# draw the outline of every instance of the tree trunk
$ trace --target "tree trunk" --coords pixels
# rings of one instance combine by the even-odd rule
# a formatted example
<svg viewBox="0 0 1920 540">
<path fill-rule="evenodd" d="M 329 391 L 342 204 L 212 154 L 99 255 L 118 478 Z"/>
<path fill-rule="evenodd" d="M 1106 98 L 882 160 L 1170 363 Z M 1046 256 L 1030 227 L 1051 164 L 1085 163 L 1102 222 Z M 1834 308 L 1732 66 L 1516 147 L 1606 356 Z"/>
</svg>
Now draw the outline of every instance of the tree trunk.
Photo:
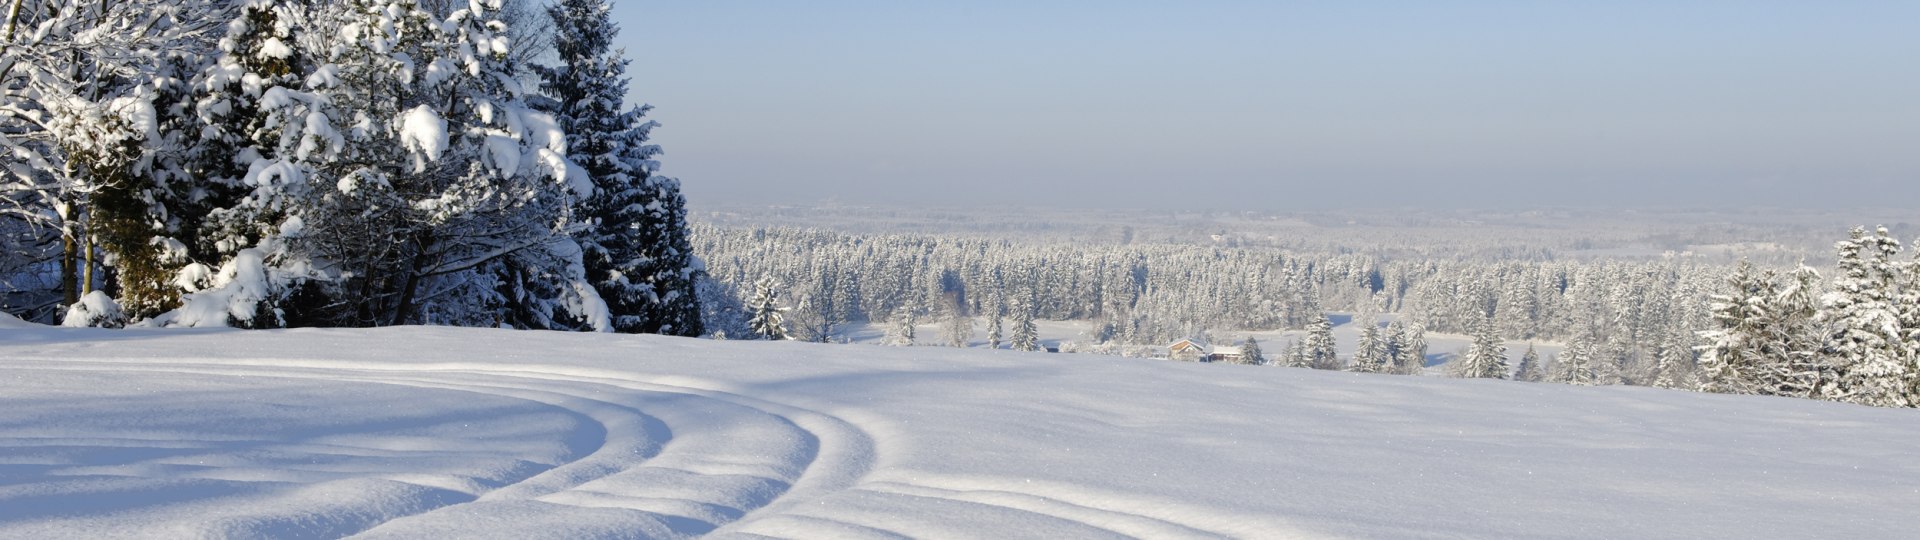
<svg viewBox="0 0 1920 540">
<path fill-rule="evenodd" d="M 61 272 L 61 286 L 64 301 L 63 306 L 71 306 L 79 301 L 79 279 L 77 263 L 77 244 L 69 225 L 63 225 L 62 238 L 62 250 L 60 258 Z"/>
<path fill-rule="evenodd" d="M 11 42 L 12 37 L 18 22 L 18 17 L 24 0 L 13 0 L 10 5 L 5 23 L 4 33 L 0 33 L 0 43 Z"/>
<path fill-rule="evenodd" d="M 401 296 L 395 310 L 394 317 L 388 324 L 393 325 L 405 324 L 412 317 L 415 310 L 414 302 L 419 284 L 422 270 L 426 265 L 429 252 L 429 242 L 424 235 L 417 235 L 413 243 L 416 251 L 406 269 L 405 281 L 401 292 Z"/>
</svg>

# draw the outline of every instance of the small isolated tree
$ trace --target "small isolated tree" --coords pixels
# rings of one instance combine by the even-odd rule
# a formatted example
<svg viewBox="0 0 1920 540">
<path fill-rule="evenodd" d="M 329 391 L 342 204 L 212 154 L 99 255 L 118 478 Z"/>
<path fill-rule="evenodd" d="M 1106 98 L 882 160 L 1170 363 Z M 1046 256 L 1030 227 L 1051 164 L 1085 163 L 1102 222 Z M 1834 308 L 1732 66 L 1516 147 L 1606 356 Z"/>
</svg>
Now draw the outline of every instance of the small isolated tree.
<svg viewBox="0 0 1920 540">
<path fill-rule="evenodd" d="M 1538 353 L 1533 344 L 1529 343 L 1520 363 L 1517 367 L 1514 374 L 1514 380 L 1520 381 L 1535 382 L 1542 380 L 1543 374 Z"/>
<path fill-rule="evenodd" d="M 1252 365 L 1263 365 L 1267 363 L 1266 359 L 1259 343 L 1256 338 L 1250 336 L 1242 346 L 1243 362 Z"/>
<path fill-rule="evenodd" d="M 1312 325 L 1302 344 L 1303 354 L 1308 365 L 1314 369 L 1333 370 L 1338 370 L 1342 367 L 1337 354 L 1336 342 L 1332 332 L 1332 321 L 1323 314 Z"/>
<path fill-rule="evenodd" d="M 779 306 L 778 290 L 774 281 L 770 278 L 763 278 L 756 285 L 754 296 L 749 303 L 750 317 L 748 323 L 750 331 L 759 338 L 769 340 L 784 340 L 789 338 L 784 319 L 784 309 Z"/>
<path fill-rule="evenodd" d="M 902 308 L 890 319 L 886 341 L 886 345 L 897 346 L 911 346 L 915 344 L 915 332 L 917 320 L 912 310 Z"/>
<path fill-rule="evenodd" d="M 963 305 L 950 310 L 951 315 L 944 326 L 945 336 L 948 345 L 954 347 L 967 347 L 974 333 L 974 319 L 966 314 Z"/>
</svg>

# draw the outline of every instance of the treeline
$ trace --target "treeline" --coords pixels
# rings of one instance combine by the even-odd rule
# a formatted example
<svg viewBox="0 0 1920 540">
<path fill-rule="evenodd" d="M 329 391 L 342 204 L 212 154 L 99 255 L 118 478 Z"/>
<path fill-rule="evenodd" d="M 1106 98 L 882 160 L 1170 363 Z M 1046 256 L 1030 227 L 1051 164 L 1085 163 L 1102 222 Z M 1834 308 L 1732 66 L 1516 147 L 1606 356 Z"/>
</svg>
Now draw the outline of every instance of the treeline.
<svg viewBox="0 0 1920 540">
<path fill-rule="evenodd" d="M 1392 260 L 1350 254 L 1305 254 L 1279 250 L 1171 245 L 1029 245 L 1010 241 L 924 235 L 857 235 L 786 228 L 723 228 L 695 225 L 694 242 L 715 281 L 713 297 L 744 304 L 748 285 L 767 278 L 783 287 L 794 335 L 803 339 L 824 339 L 851 322 L 927 321 L 977 317 L 992 320 L 1028 312 L 1037 319 L 1094 321 L 1093 344 L 1162 345 L 1181 338 L 1202 338 L 1212 331 L 1306 329 L 1327 311 L 1398 312 L 1425 330 L 1465 334 L 1490 317 L 1499 335 L 1512 339 L 1582 340 L 1592 343 L 1593 356 L 1624 367 L 1618 370 L 1634 381 L 1650 372 L 1659 351 L 1688 338 L 1706 323 L 1705 297 L 1726 268 L 1677 260 L 1657 262 L 1499 262 Z M 733 334 L 745 332 L 743 308 L 716 304 L 709 309 L 709 325 Z"/>
<path fill-rule="evenodd" d="M 677 180 L 658 175 L 644 107 L 624 107 L 626 61 L 609 48 L 614 31 L 604 0 L 564 0 L 540 12 L 518 1 L 124 0 L 85 2 L 13 1 L 0 41 L 0 229 L 8 249 L 0 255 L 5 307 L 30 319 L 78 325 L 370 326 L 415 323 L 700 334 L 693 262 Z M 551 42 L 514 29 L 550 25 Z M 527 60 L 549 52 L 558 61 L 541 66 Z"/>
</svg>

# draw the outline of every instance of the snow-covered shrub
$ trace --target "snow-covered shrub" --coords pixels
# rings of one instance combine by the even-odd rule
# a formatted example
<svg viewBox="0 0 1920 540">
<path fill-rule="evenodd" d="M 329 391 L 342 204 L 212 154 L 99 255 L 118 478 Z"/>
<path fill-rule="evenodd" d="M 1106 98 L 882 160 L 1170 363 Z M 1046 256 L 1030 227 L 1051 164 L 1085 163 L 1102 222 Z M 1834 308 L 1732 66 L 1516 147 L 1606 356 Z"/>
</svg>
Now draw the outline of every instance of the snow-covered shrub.
<svg viewBox="0 0 1920 540">
<path fill-rule="evenodd" d="M 122 328 L 127 324 L 127 318 L 118 302 L 101 291 L 96 290 L 83 295 L 79 301 L 68 307 L 62 325 L 68 327 Z"/>
</svg>

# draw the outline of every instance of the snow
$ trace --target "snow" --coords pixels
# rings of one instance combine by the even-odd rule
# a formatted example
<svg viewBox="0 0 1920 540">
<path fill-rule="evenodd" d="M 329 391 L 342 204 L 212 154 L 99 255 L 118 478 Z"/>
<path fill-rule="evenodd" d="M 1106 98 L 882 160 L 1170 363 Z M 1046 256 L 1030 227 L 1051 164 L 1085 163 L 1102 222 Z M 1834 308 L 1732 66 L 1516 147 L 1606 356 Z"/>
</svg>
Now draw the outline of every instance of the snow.
<svg viewBox="0 0 1920 540">
<path fill-rule="evenodd" d="M 260 52 L 261 56 L 265 58 L 284 59 L 291 58 L 293 52 L 291 48 L 277 38 L 268 38 L 262 44 Z"/>
<path fill-rule="evenodd" d="M 519 141 L 501 135 L 489 135 L 486 139 L 486 145 L 489 151 L 494 168 L 503 176 L 511 177 L 517 174 L 520 168 L 520 161 L 523 156 Z"/>
<path fill-rule="evenodd" d="M 408 151 L 414 153 L 415 159 L 414 173 L 425 172 L 427 162 L 437 161 L 448 146 L 447 123 L 427 105 L 420 105 L 409 110 L 400 117 L 399 130 L 400 144 Z"/>
<path fill-rule="evenodd" d="M 98 326 L 117 327 L 125 324 L 126 317 L 120 305 L 103 291 L 93 290 L 81 296 L 77 302 L 69 306 L 62 320 L 64 325 L 70 327 L 81 327 Z"/>
<path fill-rule="evenodd" d="M 155 320 L 155 324 L 162 326 L 201 327 L 225 327 L 230 321 L 251 322 L 257 315 L 255 309 L 263 299 L 271 297 L 272 289 L 262 251 L 258 248 L 247 248 L 237 252 L 232 259 L 226 262 L 212 280 L 212 287 L 183 295 L 181 307 Z M 190 279 L 200 276 L 183 273 L 181 279 Z M 203 266 L 192 271 L 196 274 L 205 270 Z"/>
<path fill-rule="evenodd" d="M 1910 411 L 1791 399 L 1702 394 L 1629 387 L 1583 387 L 929 347 L 897 348 L 425 327 L 366 330 L 210 331 L 23 328 L 0 321 L 0 435 L 0 537 L 342 536 L 391 537 L 884 537 L 1902 537 L 1920 516 L 1920 496 L 1910 487 L 1920 465 L 1907 457 L 1920 438 Z"/>
</svg>

